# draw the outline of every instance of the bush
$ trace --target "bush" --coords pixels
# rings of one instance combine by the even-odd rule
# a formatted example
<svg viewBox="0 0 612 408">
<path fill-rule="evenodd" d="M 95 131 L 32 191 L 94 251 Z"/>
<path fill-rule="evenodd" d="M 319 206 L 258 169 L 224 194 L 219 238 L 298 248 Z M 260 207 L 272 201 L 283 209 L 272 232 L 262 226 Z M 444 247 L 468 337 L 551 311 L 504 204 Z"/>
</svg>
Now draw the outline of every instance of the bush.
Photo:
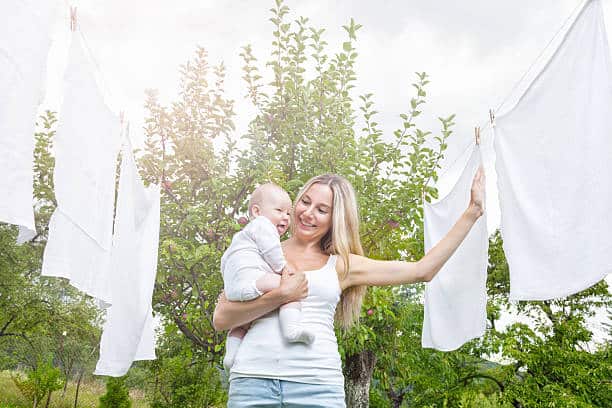
<svg viewBox="0 0 612 408">
<path fill-rule="evenodd" d="M 100 397 L 100 403 L 99 408 L 131 408 L 132 403 L 130 398 L 128 389 L 125 383 L 125 377 L 108 377 L 106 384 L 106 394 Z"/>
<path fill-rule="evenodd" d="M 12 377 L 13 381 L 23 395 L 36 404 L 42 401 L 45 396 L 49 396 L 53 391 L 61 389 L 64 383 L 60 369 L 54 367 L 50 361 L 38 362 L 36 369 L 28 371 L 25 380 L 19 373 Z"/>
</svg>

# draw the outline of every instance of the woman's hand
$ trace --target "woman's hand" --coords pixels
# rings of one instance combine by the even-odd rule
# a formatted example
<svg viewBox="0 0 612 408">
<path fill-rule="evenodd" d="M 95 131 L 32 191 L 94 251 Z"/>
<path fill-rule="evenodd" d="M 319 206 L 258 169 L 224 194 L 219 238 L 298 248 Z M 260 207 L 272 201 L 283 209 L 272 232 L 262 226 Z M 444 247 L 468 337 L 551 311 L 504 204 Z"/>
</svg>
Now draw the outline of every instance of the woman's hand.
<svg viewBox="0 0 612 408">
<path fill-rule="evenodd" d="M 296 272 L 285 270 L 281 276 L 280 286 L 268 292 L 256 299 L 246 302 L 236 302 L 228 301 L 223 292 L 219 296 L 218 302 L 213 315 L 213 325 L 216 331 L 228 330 L 234 327 L 240 326 L 250 322 L 276 309 L 286 303 L 297 301 L 304 298 L 308 295 L 308 286 L 306 278 L 303 272 Z"/>
<path fill-rule="evenodd" d="M 470 202 L 467 210 L 477 218 L 483 215 L 485 210 L 485 193 L 486 179 L 484 169 L 482 164 L 478 169 L 474 177 L 473 182 L 471 188 L 471 197 Z"/>
<path fill-rule="evenodd" d="M 301 300 L 308 295 L 308 284 L 304 273 L 295 271 L 295 269 L 291 266 L 287 265 L 282 272 L 280 286 L 279 288 L 281 295 L 287 300 L 283 303 L 288 303 Z"/>
</svg>

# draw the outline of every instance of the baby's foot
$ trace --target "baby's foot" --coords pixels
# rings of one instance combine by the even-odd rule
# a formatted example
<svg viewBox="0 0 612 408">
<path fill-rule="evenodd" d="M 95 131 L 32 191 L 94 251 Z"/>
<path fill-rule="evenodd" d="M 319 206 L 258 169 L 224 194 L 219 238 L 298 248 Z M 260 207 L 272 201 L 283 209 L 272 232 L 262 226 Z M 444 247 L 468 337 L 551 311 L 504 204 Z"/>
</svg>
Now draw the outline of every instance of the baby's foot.
<svg viewBox="0 0 612 408">
<path fill-rule="evenodd" d="M 304 343 L 308 345 L 313 343 L 315 338 L 314 334 L 307 330 L 294 330 L 294 331 L 290 333 L 287 337 L 288 337 L 288 341 L 293 342 L 299 342 Z"/>
</svg>

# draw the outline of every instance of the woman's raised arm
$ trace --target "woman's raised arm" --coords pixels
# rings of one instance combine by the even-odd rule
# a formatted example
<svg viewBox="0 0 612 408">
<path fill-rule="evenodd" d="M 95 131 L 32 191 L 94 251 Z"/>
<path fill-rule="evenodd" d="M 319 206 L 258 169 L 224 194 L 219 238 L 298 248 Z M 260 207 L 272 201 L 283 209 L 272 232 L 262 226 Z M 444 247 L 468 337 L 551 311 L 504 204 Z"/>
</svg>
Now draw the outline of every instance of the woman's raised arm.
<svg viewBox="0 0 612 408">
<path fill-rule="evenodd" d="M 344 288 L 357 285 L 384 286 L 429 281 L 434 277 L 459 246 L 477 220 L 484 212 L 484 197 L 485 181 L 484 170 L 480 167 L 474 178 L 471 190 L 471 199 L 468 207 L 444 238 L 435 246 L 420 260 L 416 262 L 375 260 L 357 255 L 350 255 L 350 271 L 342 285 Z M 341 263 L 341 259 L 337 260 Z"/>
<path fill-rule="evenodd" d="M 289 275 L 288 271 L 284 271 L 282 277 L 280 286 L 254 300 L 246 302 L 236 302 L 228 301 L 223 292 L 221 293 L 213 315 L 213 325 L 216 331 L 222 331 L 246 324 L 276 309 L 286 303 L 300 300 L 304 298 L 308 295 L 308 285 L 304 273 L 299 272 Z"/>
</svg>

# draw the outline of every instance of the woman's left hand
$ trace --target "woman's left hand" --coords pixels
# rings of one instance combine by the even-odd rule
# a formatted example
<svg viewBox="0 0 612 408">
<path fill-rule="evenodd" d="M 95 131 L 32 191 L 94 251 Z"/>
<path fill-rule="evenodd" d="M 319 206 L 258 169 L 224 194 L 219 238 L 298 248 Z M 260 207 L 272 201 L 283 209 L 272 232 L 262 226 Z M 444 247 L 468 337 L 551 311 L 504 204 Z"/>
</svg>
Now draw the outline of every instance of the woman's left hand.
<svg viewBox="0 0 612 408">
<path fill-rule="evenodd" d="M 485 208 L 485 191 L 486 179 L 484 169 L 482 164 L 478 169 L 474 177 L 473 182 L 471 188 L 471 197 L 469 207 L 469 209 L 473 211 L 477 217 L 479 217 L 484 214 Z"/>
</svg>

